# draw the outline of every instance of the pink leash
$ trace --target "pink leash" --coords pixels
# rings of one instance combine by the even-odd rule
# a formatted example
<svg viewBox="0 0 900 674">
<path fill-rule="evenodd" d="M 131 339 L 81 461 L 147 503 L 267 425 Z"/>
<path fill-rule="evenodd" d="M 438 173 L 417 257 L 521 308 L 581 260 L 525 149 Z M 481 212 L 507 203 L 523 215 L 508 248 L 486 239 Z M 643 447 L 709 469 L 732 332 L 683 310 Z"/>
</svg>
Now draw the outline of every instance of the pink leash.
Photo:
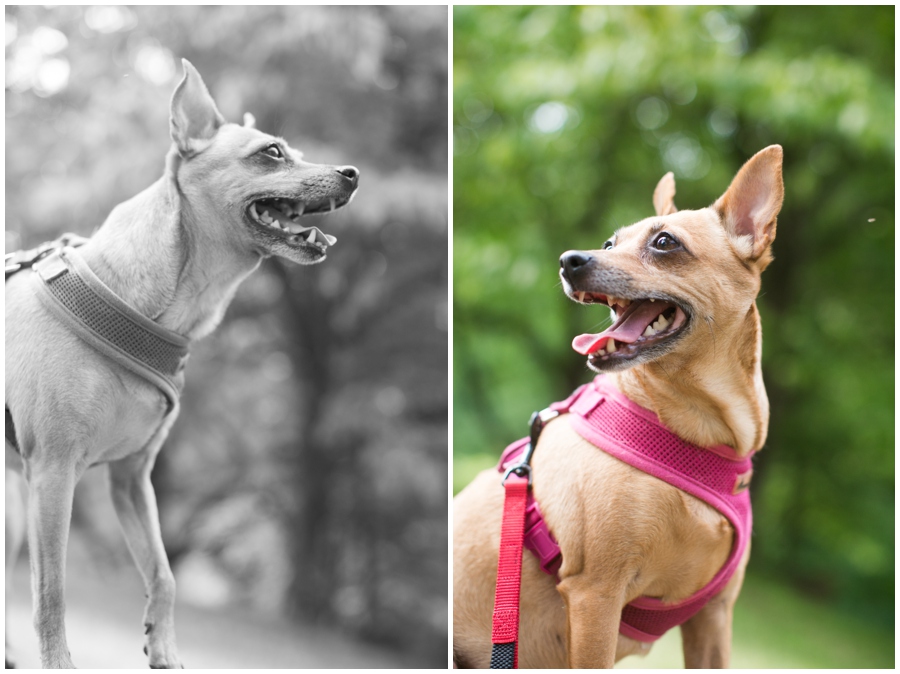
<svg viewBox="0 0 900 674">
<path fill-rule="evenodd" d="M 518 639 L 521 574 L 526 517 L 526 506 L 531 485 L 531 470 L 530 461 L 539 436 L 546 422 L 559 415 L 556 411 L 548 409 L 533 414 L 530 423 L 530 441 L 523 454 L 521 461 L 507 469 L 502 480 L 505 491 L 498 562 L 498 568 L 492 624 L 492 651 L 490 669 L 518 668 Z"/>
<path fill-rule="evenodd" d="M 529 486 L 529 477 L 521 477 L 513 472 L 504 479 L 505 496 L 501 532 L 495 600 L 492 622 L 492 651 L 490 669 L 505 668 L 518 668 L 518 636 L 522 554 L 523 549 L 526 500 Z"/>
</svg>

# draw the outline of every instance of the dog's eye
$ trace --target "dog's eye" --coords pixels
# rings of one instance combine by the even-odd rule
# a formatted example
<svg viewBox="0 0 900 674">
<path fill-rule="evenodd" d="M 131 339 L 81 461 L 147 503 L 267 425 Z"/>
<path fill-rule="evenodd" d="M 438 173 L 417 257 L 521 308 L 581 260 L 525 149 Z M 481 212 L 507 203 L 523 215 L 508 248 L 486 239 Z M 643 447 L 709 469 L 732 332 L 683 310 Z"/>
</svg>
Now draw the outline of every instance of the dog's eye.
<svg viewBox="0 0 900 674">
<path fill-rule="evenodd" d="M 603 250 L 610 250 L 613 248 L 613 244 L 612 240 L 609 240 L 603 244 Z"/>
<path fill-rule="evenodd" d="M 284 157 L 280 147 L 276 144 L 272 144 L 268 146 L 263 150 L 264 154 L 275 159 L 283 159 Z"/>
<path fill-rule="evenodd" d="M 672 250 L 678 247 L 679 243 L 674 237 L 667 233 L 664 232 L 657 236 L 654 242 L 654 247 L 659 250 L 666 251 Z"/>
</svg>

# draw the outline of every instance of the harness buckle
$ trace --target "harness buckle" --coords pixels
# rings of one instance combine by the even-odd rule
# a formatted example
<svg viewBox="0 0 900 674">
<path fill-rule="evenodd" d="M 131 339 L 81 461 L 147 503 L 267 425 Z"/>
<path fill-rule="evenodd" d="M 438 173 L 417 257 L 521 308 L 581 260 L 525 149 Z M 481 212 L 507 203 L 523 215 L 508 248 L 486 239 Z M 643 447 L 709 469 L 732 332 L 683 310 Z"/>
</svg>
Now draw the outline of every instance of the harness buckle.
<svg viewBox="0 0 900 674">
<path fill-rule="evenodd" d="M 49 282 L 57 278 L 68 271 L 68 266 L 60 251 L 52 251 L 54 253 L 41 258 L 33 267 L 36 272 L 42 277 L 45 282 Z"/>
</svg>

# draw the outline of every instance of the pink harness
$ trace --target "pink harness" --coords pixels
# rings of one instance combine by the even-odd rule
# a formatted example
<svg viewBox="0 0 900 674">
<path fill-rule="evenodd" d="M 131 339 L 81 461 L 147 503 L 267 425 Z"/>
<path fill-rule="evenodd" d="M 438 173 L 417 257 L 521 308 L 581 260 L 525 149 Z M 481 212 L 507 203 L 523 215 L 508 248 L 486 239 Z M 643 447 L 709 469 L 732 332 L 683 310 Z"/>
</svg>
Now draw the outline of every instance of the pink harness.
<svg viewBox="0 0 900 674">
<path fill-rule="evenodd" d="M 629 400 L 600 375 L 592 383 L 581 386 L 565 401 L 551 405 L 550 409 L 568 415 L 573 428 L 579 435 L 607 453 L 704 501 L 724 515 L 734 527 L 735 537 L 731 553 L 722 568 L 706 586 L 686 600 L 667 604 L 652 597 L 640 597 L 623 608 L 619 632 L 641 642 L 653 642 L 670 629 L 685 622 L 707 604 L 731 579 L 745 552 L 752 526 L 752 515 L 748 488 L 752 474 L 751 456 L 738 458 L 733 449 L 724 445 L 703 449 L 685 442 L 663 426 L 656 415 Z M 562 563 L 561 550 L 546 524 L 537 503 L 529 490 L 527 500 L 524 546 L 536 554 L 545 573 L 556 575 Z M 530 438 L 524 438 L 504 449 L 498 469 L 503 472 L 516 463 L 528 444 Z"/>
</svg>

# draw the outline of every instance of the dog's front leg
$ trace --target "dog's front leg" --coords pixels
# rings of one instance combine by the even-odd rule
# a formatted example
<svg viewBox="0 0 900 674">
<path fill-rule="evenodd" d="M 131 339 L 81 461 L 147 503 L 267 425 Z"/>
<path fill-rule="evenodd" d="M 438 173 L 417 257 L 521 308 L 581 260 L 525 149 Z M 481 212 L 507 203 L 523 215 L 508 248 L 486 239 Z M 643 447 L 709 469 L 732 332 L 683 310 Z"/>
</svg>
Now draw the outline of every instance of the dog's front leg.
<svg viewBox="0 0 900 674">
<path fill-rule="evenodd" d="M 732 613 L 733 603 L 727 603 L 720 594 L 689 620 L 681 626 L 685 665 L 688 669 L 711 668 L 725 668 L 729 667 L 732 630 Z"/>
<path fill-rule="evenodd" d="M 582 576 L 575 576 L 562 580 L 557 588 L 565 600 L 568 620 L 568 660 L 570 668 L 610 668 L 614 667 L 618 636 L 618 632 L 622 603 L 621 598 L 608 596 L 596 582 L 592 583 Z"/>
<path fill-rule="evenodd" d="M 6 581 L 7 613 L 6 619 L 7 631 L 9 624 L 9 601 L 13 584 L 13 574 L 26 534 L 25 494 L 22 476 L 10 469 L 6 469 L 6 493 L 5 498 L 6 504 L 5 523 Z M 15 663 L 8 637 L 6 641 L 5 664 L 7 669 L 15 668 Z"/>
<path fill-rule="evenodd" d="M 27 529 L 34 610 L 34 622 L 39 641 L 42 668 L 74 668 L 67 645 L 65 627 L 65 566 L 76 476 L 74 467 L 61 462 L 55 465 L 40 462 L 26 467 L 25 472 L 29 490 L 27 514 Z"/>
<path fill-rule="evenodd" d="M 175 582 L 163 544 L 156 501 L 150 478 L 156 452 L 144 451 L 109 464 L 110 483 L 114 505 L 130 550 L 144 581 L 148 599 L 144 616 L 144 623 L 146 638 L 145 653 L 149 656 L 150 668 L 182 668 L 177 652 L 174 626 Z"/>
<path fill-rule="evenodd" d="M 728 668 L 730 663 L 730 654 L 732 638 L 732 626 L 733 610 L 743 582 L 745 568 L 749 555 L 749 544 L 742 564 L 722 591 L 711 599 L 709 603 L 695 615 L 681 626 L 685 666 L 690 669 L 705 668 Z"/>
</svg>

